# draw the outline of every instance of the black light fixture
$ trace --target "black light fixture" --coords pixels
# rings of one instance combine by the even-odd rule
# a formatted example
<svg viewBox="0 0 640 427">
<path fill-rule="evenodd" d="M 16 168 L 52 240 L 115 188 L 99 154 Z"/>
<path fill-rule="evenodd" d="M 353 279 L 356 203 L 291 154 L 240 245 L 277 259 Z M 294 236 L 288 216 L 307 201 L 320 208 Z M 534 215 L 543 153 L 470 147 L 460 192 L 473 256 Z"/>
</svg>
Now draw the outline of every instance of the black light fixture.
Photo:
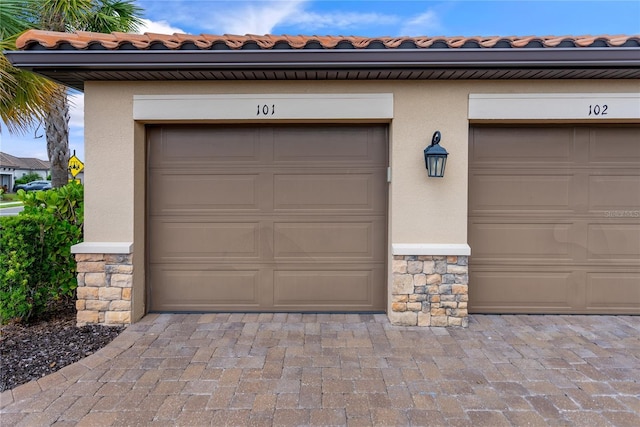
<svg viewBox="0 0 640 427">
<path fill-rule="evenodd" d="M 429 177 L 437 177 L 441 178 L 444 176 L 445 168 L 448 152 L 444 148 L 439 145 L 441 139 L 441 135 L 440 131 L 436 131 L 433 135 L 431 145 L 425 148 L 424 151 L 425 162 Z"/>
</svg>

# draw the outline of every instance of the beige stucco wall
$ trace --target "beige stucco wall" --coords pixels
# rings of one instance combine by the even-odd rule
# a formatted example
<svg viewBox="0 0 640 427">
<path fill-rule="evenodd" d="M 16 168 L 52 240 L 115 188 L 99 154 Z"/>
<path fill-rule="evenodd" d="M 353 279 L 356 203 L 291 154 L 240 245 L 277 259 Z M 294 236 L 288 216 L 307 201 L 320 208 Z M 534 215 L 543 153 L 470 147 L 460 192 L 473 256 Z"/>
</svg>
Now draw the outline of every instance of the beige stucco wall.
<svg viewBox="0 0 640 427">
<path fill-rule="evenodd" d="M 382 92 L 394 94 L 394 118 L 390 130 L 392 171 L 393 175 L 391 212 L 393 233 L 390 237 L 391 243 L 466 243 L 466 223 L 468 127 L 467 112 L 469 93 L 586 92 L 632 92 L 638 89 L 638 82 L 632 81 L 544 81 L 503 82 L 499 81 L 409 81 L 389 82 L 343 81 L 313 82 L 246 82 L 118 83 L 88 82 L 85 91 L 85 134 L 87 202 L 85 235 L 87 241 L 130 241 L 134 240 L 134 205 L 140 209 L 144 200 L 144 142 L 141 127 L 136 128 L 132 118 L 133 94 L 205 94 L 228 93 L 323 93 Z M 446 177 L 442 179 L 427 179 L 422 154 L 435 129 L 442 132 L 442 145 L 450 152 Z M 134 128 L 139 133 L 134 144 Z M 143 216 L 135 224 L 139 229 Z"/>
<path fill-rule="evenodd" d="M 260 93 L 394 93 L 394 117 L 390 126 L 390 158 L 391 166 L 389 243 L 428 243 L 467 244 L 467 221 L 468 97 L 470 93 L 638 92 L 638 81 L 584 81 L 302 81 L 226 82 L 220 81 L 198 82 L 87 82 L 85 89 L 85 183 L 86 187 L 85 242 L 134 242 L 135 283 L 144 283 L 145 159 L 144 125 L 133 121 L 133 95 Z M 422 153 L 436 129 L 442 132 L 441 145 L 450 152 L 445 179 L 427 178 Z M 138 318 L 143 311 L 143 286 L 134 285 L 140 294 L 133 296 Z"/>
</svg>

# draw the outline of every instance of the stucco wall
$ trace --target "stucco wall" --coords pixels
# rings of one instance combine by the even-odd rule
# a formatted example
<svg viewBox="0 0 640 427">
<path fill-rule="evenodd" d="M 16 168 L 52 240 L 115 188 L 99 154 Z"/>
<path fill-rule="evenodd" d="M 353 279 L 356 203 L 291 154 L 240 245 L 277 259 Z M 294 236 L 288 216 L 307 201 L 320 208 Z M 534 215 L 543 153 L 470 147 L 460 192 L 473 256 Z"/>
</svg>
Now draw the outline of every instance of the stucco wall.
<svg viewBox="0 0 640 427">
<path fill-rule="evenodd" d="M 85 241 L 133 241 L 141 246 L 144 226 L 144 134 L 142 126 L 132 120 L 133 95 L 161 94 L 272 93 L 342 93 L 365 92 L 394 94 L 394 117 L 390 130 L 392 178 L 390 197 L 390 243 L 466 243 L 468 125 L 467 114 L 469 93 L 588 92 L 637 92 L 637 81 L 559 81 L 407 81 L 385 82 L 350 81 L 310 82 L 213 82 L 136 82 L 128 83 L 88 82 L 85 91 L 85 135 L 87 203 Z M 445 179 L 427 179 L 422 152 L 436 129 L 442 132 L 442 144 L 450 153 Z"/>
<path fill-rule="evenodd" d="M 144 124 L 133 121 L 133 95 L 178 95 L 288 93 L 393 93 L 394 115 L 389 127 L 392 179 L 389 192 L 389 245 L 396 244 L 467 244 L 467 219 L 468 103 L 470 93 L 593 93 L 640 92 L 640 82 L 635 80 L 617 81 L 584 81 L 331 81 L 253 82 L 87 82 L 85 89 L 85 183 L 86 189 L 85 242 L 133 242 L 133 267 L 132 321 L 145 314 L 145 137 Z M 427 178 L 422 152 L 437 129 L 443 134 L 441 144 L 450 152 L 445 179 Z M 393 282 L 389 267 L 389 283 Z M 389 305 L 392 300 L 389 286 Z"/>
</svg>

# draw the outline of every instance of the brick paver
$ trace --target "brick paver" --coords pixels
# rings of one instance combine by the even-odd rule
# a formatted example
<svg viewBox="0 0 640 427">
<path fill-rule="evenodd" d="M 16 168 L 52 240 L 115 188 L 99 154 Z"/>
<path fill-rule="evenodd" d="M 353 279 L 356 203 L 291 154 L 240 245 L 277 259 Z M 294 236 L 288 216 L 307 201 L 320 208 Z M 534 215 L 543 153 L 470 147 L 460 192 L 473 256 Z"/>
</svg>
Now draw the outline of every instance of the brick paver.
<svg viewBox="0 0 640 427">
<path fill-rule="evenodd" d="M 583 316 L 471 315 L 469 328 L 412 328 L 391 326 L 385 315 L 329 314 L 226 314 L 154 314 L 127 328 L 117 339 L 99 352 L 52 375 L 0 394 L 0 424 L 21 426 L 56 425 L 116 426 L 125 425 L 247 426 L 282 425 L 394 426 L 399 425 L 451 426 L 535 426 L 556 425 L 579 426 L 640 426 L 640 316 Z"/>
</svg>

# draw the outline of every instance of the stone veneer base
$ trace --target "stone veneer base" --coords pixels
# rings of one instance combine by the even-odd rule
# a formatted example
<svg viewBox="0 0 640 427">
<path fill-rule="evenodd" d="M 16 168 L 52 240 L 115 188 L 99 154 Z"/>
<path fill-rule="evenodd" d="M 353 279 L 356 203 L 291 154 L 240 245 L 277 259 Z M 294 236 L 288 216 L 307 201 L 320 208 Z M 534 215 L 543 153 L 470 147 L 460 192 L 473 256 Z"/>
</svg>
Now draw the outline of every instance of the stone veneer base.
<svg viewBox="0 0 640 427">
<path fill-rule="evenodd" d="M 77 326 L 90 324 L 121 325 L 131 324 L 132 305 L 131 301 L 133 278 L 132 254 L 76 253 L 78 286 L 76 306 L 77 312 Z"/>
<path fill-rule="evenodd" d="M 389 317 L 391 324 L 405 326 L 468 326 L 468 256 L 459 256 L 394 255 L 393 262 L 392 302 Z M 77 326 L 89 324 L 126 325 L 131 323 L 132 315 L 132 301 L 133 267 L 131 254 L 88 253 L 76 253 L 78 277 L 77 300 Z"/>
<path fill-rule="evenodd" d="M 468 327 L 468 256 L 434 256 L 412 255 L 395 255 L 393 261 L 392 301 L 389 317 L 392 324 L 406 326 L 455 326 Z"/>
</svg>

